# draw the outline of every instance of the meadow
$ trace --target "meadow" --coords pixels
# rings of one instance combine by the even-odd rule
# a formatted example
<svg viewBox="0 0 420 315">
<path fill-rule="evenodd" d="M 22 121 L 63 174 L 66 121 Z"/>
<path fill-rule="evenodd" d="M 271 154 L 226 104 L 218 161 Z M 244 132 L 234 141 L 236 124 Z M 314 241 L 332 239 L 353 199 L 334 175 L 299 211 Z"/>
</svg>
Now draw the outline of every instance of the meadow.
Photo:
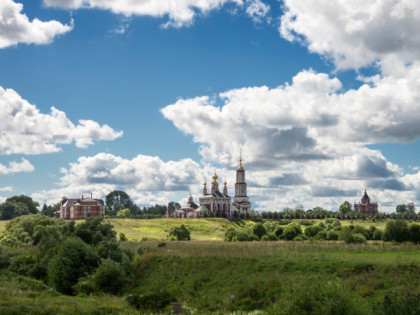
<svg viewBox="0 0 420 315">
<path fill-rule="evenodd" d="M 224 234 L 231 226 L 237 229 L 251 227 L 256 223 L 249 221 L 230 221 L 223 219 L 213 218 L 196 220 L 156 219 L 150 220 L 120 219 L 109 219 L 116 232 L 125 234 L 129 241 L 117 243 L 123 248 L 133 253 L 123 289 L 113 294 L 96 291 L 89 293 L 80 292 L 74 296 L 64 295 L 53 289 L 48 281 L 41 281 L 25 276 L 22 268 L 19 274 L 13 271 L 17 268 L 5 267 L 8 256 L 22 257 L 20 263 L 25 266 L 25 253 L 34 255 L 39 250 L 33 245 L 0 252 L 0 313 L 5 314 L 35 313 L 40 314 L 159 314 L 172 312 L 169 302 L 179 302 L 185 314 L 420 314 L 420 246 L 410 243 L 399 244 L 390 242 L 371 241 L 361 244 L 346 244 L 342 241 L 315 241 L 223 242 Z M 192 241 L 165 241 L 166 246 L 158 248 L 158 243 L 165 239 L 169 229 L 182 223 L 191 231 Z M 374 224 L 379 230 L 384 228 L 385 222 L 359 221 L 342 221 L 341 225 L 358 224 L 367 228 Z M 78 221 L 77 226 L 84 222 Z"/>
</svg>

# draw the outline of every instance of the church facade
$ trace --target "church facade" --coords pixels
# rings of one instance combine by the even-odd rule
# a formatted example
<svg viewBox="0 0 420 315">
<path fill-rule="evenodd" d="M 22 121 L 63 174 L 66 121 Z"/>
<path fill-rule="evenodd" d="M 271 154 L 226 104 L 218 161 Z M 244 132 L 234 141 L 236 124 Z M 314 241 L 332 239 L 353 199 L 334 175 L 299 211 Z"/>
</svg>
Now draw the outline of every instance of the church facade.
<svg viewBox="0 0 420 315">
<path fill-rule="evenodd" d="M 231 218 L 234 211 L 245 214 L 250 213 L 251 205 L 247 193 L 247 184 L 245 178 L 245 171 L 242 165 L 242 159 L 240 156 L 240 164 L 236 171 L 235 194 L 232 201 L 232 197 L 228 195 L 227 182 L 224 181 L 222 190 L 219 189 L 218 175 L 215 172 L 212 178 L 210 190 L 207 187 L 207 182 L 203 182 L 203 187 L 202 196 L 199 197 L 199 205 L 195 204 L 191 195 L 189 196 L 187 204 L 180 209 L 174 212 L 174 217 L 179 218 L 196 218 L 203 217 L 206 212 L 209 216 L 211 212 L 213 216 Z"/>
<path fill-rule="evenodd" d="M 377 202 L 372 202 L 371 204 L 370 198 L 367 193 L 365 188 L 364 196 L 363 194 L 362 198 L 360 203 L 354 203 L 354 211 L 357 212 L 362 213 L 368 216 L 373 216 L 378 213 L 378 206 Z"/>
</svg>

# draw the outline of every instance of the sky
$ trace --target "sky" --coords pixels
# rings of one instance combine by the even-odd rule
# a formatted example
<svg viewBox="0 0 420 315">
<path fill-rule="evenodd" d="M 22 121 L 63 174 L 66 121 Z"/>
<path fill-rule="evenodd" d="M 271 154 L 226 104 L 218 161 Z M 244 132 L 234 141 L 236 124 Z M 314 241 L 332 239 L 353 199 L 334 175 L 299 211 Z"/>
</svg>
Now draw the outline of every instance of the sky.
<svg viewBox="0 0 420 315">
<path fill-rule="evenodd" d="M 40 203 L 54 204 L 64 196 L 73 198 L 92 193 L 95 198 L 103 198 L 112 190 L 124 190 L 140 207 L 172 201 L 185 202 L 190 192 L 198 202 L 204 180 L 209 182 L 215 170 L 220 182 L 227 180 L 229 194 L 233 196 L 235 176 L 241 147 L 250 200 L 254 209 L 276 211 L 301 204 L 307 209 L 319 207 L 336 212 L 343 201 L 359 202 L 366 188 L 372 201 L 377 201 L 381 212 L 394 212 L 397 204 L 413 202 L 418 205 L 420 198 L 420 35 L 420 3 L 415 0 L 330 1 L 326 0 L 52 0 L 0 0 L 0 202 L 13 195 L 27 194 Z"/>
</svg>

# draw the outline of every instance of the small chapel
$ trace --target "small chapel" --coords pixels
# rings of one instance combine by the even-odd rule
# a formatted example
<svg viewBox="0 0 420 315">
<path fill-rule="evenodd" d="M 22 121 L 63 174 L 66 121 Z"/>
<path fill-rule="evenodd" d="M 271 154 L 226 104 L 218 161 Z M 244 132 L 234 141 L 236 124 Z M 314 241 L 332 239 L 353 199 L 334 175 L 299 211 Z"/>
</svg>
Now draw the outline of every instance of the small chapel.
<svg viewBox="0 0 420 315">
<path fill-rule="evenodd" d="M 378 206 L 377 202 L 372 202 L 371 204 L 370 198 L 367 193 L 365 188 L 364 194 L 362 197 L 361 202 L 357 203 L 354 203 L 354 211 L 357 212 L 362 213 L 368 216 L 373 216 L 378 213 Z"/>
<path fill-rule="evenodd" d="M 206 213 L 211 213 L 215 216 L 231 218 L 234 211 L 245 214 L 249 213 L 251 206 L 247 193 L 247 184 L 245 178 L 245 171 L 242 165 L 242 155 L 240 154 L 239 166 L 236 171 L 235 194 L 232 201 L 232 197 L 228 195 L 227 182 L 224 180 L 222 192 L 219 188 L 218 176 L 215 172 L 212 178 L 210 190 L 207 187 L 207 182 L 203 182 L 203 194 L 199 198 L 199 206 L 194 202 L 191 193 L 189 197 L 187 204 L 174 212 L 174 216 L 177 218 L 197 218 L 201 217 Z"/>
</svg>

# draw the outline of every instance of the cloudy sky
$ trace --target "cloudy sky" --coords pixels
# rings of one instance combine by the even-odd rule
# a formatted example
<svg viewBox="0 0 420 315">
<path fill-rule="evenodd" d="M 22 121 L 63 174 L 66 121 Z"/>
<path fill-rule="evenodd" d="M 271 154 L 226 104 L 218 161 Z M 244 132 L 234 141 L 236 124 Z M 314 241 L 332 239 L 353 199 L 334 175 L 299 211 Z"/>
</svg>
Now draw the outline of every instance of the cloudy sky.
<svg viewBox="0 0 420 315">
<path fill-rule="evenodd" d="M 343 201 L 359 201 L 365 187 L 372 199 L 379 202 L 381 211 L 392 212 L 398 203 L 420 202 L 420 3 L 415 0 L 356 0 L 352 1 L 306 0 L 24 0 L 0 0 L 0 202 L 11 195 L 28 194 L 41 203 L 54 203 L 63 196 L 74 197 L 91 192 L 101 198 L 114 189 L 125 190 L 139 206 L 172 201 L 184 201 L 190 191 L 197 200 L 204 180 L 209 181 L 214 169 L 233 194 L 234 176 L 242 146 L 250 197 L 255 210 L 277 210 L 302 204 L 308 209 L 318 206 L 335 211 Z"/>
</svg>

